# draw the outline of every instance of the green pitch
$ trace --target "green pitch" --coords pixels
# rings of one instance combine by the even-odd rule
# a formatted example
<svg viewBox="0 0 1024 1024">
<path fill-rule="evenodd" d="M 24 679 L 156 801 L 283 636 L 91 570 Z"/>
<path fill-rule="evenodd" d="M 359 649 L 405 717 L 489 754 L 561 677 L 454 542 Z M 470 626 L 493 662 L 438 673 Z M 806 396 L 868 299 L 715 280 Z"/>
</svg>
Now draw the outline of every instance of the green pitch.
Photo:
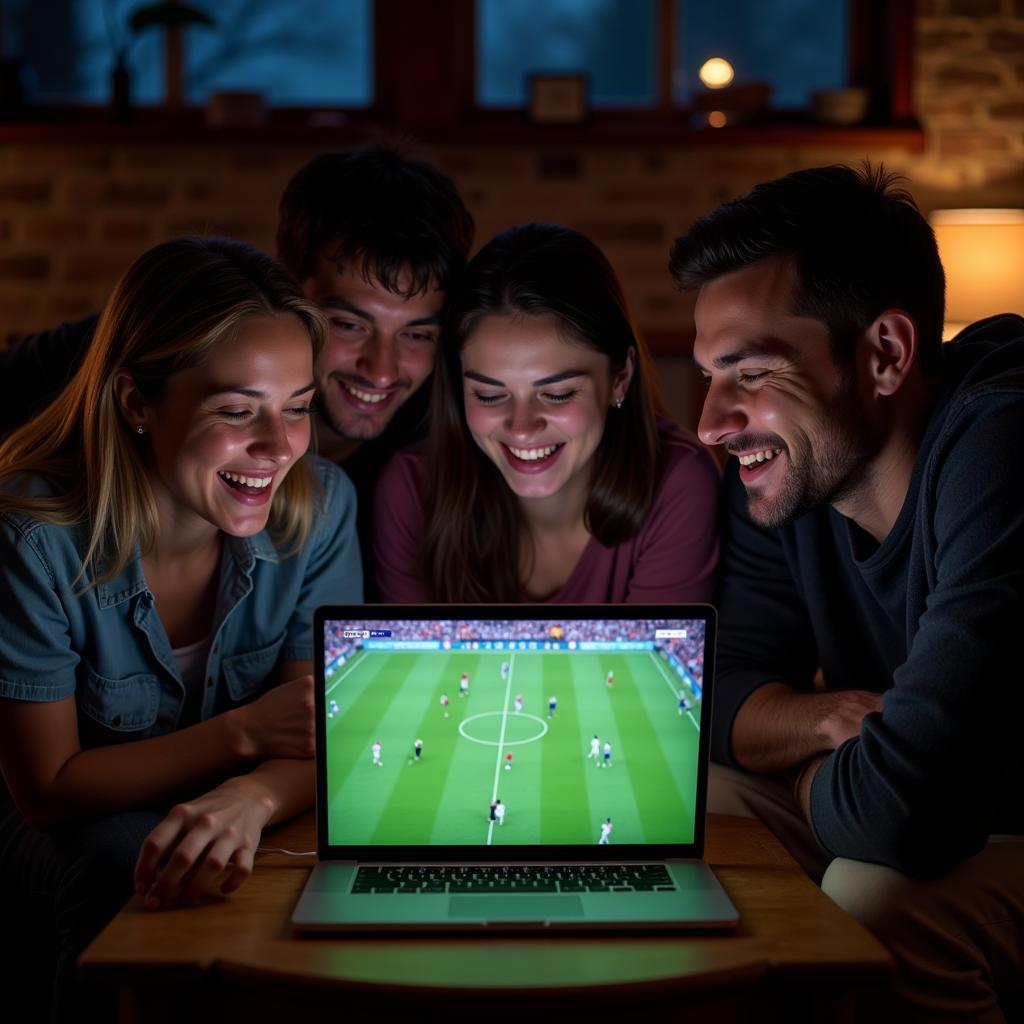
<svg viewBox="0 0 1024 1024">
<path fill-rule="evenodd" d="M 603 820 L 613 819 L 612 843 L 687 843 L 693 839 L 699 708 L 691 692 L 692 713 L 678 714 L 679 679 L 657 653 L 509 652 L 419 652 L 361 651 L 326 680 L 326 699 L 338 702 L 338 713 L 327 720 L 327 775 L 331 845 L 398 844 L 596 844 Z M 496 796 L 507 807 L 503 825 L 489 821 L 489 805 Z M 461 673 L 470 675 L 469 696 L 458 695 Z M 589 756 L 595 732 L 603 749 L 597 760 Z M 373 765 L 371 747 L 380 741 L 382 766 Z M 604 742 L 612 743 L 611 764 L 604 768 Z M 424 741 L 420 760 L 413 758 L 416 738 Z M 511 661 L 510 679 L 502 679 L 501 664 Z M 557 712 L 549 718 L 548 700 L 557 696 Z M 515 695 L 523 695 L 522 713 L 514 713 Z M 614 687 L 606 686 L 607 671 L 614 671 Z M 448 695 L 447 718 L 439 700 Z M 511 771 L 504 767 L 508 753 L 513 755 Z"/>
</svg>

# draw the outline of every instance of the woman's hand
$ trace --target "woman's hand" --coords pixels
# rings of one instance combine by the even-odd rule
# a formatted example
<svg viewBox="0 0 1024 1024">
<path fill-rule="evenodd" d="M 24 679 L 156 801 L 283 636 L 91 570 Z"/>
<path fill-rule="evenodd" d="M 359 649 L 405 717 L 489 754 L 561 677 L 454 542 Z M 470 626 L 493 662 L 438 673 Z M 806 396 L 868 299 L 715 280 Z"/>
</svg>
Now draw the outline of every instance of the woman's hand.
<svg viewBox="0 0 1024 1024">
<path fill-rule="evenodd" d="M 274 758 L 306 759 L 314 756 L 314 683 L 312 675 L 305 675 L 274 687 L 257 700 L 232 712 L 240 731 L 239 752 L 243 758 L 264 760 Z"/>
<path fill-rule="evenodd" d="M 144 841 L 135 868 L 135 892 L 143 896 L 146 909 L 155 910 L 182 903 L 194 903 L 210 895 L 231 893 L 239 888 L 252 872 L 254 856 L 264 826 L 270 821 L 274 811 L 274 802 L 267 790 L 250 775 L 232 779 L 192 801 L 178 804 Z"/>
</svg>

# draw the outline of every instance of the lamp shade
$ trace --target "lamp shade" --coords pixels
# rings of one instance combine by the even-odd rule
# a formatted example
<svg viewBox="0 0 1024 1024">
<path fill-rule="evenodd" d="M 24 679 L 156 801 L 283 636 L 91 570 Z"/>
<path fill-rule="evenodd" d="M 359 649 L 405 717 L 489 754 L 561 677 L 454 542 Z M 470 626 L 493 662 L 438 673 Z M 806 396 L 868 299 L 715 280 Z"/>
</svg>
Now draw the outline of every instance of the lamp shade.
<svg viewBox="0 0 1024 1024">
<path fill-rule="evenodd" d="M 958 209 L 933 211 L 929 219 L 934 230 L 946 276 L 946 311 L 947 333 L 974 321 L 999 313 L 1012 312 L 1024 314 L 1024 209 Z"/>
</svg>

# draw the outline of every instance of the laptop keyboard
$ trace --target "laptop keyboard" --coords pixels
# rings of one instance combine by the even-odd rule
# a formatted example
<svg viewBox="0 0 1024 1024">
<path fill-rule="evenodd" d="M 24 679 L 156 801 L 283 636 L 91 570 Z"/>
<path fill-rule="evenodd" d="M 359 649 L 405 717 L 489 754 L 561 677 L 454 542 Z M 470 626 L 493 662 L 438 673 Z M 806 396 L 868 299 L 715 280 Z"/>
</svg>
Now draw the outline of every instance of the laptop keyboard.
<svg viewBox="0 0 1024 1024">
<path fill-rule="evenodd" d="M 569 866 L 537 865 L 515 866 L 391 866 L 359 868 L 351 892 L 355 894 L 384 893 L 464 893 L 651 892 L 668 892 L 677 889 L 663 864 L 631 865 L 585 865 Z"/>
</svg>

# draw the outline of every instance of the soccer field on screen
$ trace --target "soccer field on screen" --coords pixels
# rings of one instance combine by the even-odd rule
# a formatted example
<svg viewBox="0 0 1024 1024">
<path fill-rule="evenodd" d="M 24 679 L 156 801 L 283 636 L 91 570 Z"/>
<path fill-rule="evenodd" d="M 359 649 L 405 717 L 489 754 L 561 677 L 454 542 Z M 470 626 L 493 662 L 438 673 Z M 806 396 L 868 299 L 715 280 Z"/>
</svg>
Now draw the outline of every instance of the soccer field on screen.
<svg viewBox="0 0 1024 1024">
<path fill-rule="evenodd" d="M 479 653 L 465 650 L 414 652 L 361 650 L 326 678 L 325 702 L 336 702 L 326 722 L 328 838 L 331 845 L 534 845 L 597 843 L 602 821 L 613 819 L 612 844 L 693 842 L 701 704 L 656 651 Z M 490 803 L 499 798 L 506 810 L 502 825 L 490 820 Z M 678 706 L 680 687 L 694 707 L 680 714 Z M 469 674 L 469 693 L 459 696 L 461 674 Z M 380 765 L 373 764 L 372 745 L 381 743 Z M 595 733 L 601 746 L 597 757 L 590 756 Z M 422 739 L 422 756 L 414 759 L 415 740 Z M 611 743 L 611 758 L 605 765 L 604 744 Z M 550 715 L 549 698 L 557 697 L 557 709 Z M 522 712 L 515 711 L 516 695 L 522 695 Z M 509 662 L 508 678 L 502 676 L 502 663 Z M 448 696 L 447 718 L 440 700 Z"/>
</svg>

